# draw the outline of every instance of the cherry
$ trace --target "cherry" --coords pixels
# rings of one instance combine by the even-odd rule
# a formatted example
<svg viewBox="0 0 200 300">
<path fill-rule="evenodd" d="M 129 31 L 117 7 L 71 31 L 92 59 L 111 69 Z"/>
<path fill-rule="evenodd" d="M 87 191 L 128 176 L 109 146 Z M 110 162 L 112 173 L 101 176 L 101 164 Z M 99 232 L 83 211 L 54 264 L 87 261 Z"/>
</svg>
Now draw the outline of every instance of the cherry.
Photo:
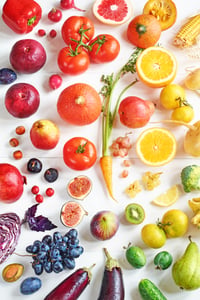
<svg viewBox="0 0 200 300">
<path fill-rule="evenodd" d="M 58 22 L 60 21 L 62 17 L 62 13 L 61 10 L 54 8 L 53 8 L 49 11 L 48 15 L 48 19 L 53 22 Z"/>
</svg>

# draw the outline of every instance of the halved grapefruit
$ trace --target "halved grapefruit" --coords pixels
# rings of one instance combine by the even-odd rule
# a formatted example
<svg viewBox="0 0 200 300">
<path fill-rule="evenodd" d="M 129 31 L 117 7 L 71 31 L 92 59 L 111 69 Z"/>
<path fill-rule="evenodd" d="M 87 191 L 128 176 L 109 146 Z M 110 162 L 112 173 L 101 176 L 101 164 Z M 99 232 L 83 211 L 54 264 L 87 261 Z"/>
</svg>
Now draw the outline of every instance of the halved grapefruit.
<svg viewBox="0 0 200 300">
<path fill-rule="evenodd" d="M 130 0 L 96 0 L 93 5 L 93 12 L 96 18 L 103 23 L 111 25 L 119 25 L 124 23 L 128 21 L 133 14 L 133 8 L 131 3 Z"/>
</svg>

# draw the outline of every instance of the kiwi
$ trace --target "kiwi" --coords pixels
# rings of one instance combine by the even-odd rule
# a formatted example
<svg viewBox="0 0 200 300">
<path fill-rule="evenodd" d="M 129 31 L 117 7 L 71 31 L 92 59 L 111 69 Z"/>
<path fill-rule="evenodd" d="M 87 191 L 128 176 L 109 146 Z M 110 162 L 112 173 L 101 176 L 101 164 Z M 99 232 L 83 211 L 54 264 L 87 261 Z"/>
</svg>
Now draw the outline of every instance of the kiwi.
<svg viewBox="0 0 200 300">
<path fill-rule="evenodd" d="M 127 205 L 125 209 L 125 217 L 128 222 L 132 224 L 138 224 L 142 223 L 145 217 L 145 212 L 142 206 L 136 203 L 131 203 Z"/>
</svg>

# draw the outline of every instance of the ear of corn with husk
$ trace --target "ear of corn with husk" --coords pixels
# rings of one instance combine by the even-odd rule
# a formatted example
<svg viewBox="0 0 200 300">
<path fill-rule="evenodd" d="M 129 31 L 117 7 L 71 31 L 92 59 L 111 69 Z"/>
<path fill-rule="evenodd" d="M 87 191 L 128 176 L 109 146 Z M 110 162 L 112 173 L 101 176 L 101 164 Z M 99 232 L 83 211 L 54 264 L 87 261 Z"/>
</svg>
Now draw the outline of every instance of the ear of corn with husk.
<svg viewBox="0 0 200 300">
<path fill-rule="evenodd" d="M 190 47 L 194 45 L 196 43 L 198 35 L 200 34 L 200 14 L 197 14 L 197 15 L 190 17 L 187 21 L 180 29 L 176 35 L 173 41 L 173 44 L 178 47 L 183 48 Z"/>
</svg>

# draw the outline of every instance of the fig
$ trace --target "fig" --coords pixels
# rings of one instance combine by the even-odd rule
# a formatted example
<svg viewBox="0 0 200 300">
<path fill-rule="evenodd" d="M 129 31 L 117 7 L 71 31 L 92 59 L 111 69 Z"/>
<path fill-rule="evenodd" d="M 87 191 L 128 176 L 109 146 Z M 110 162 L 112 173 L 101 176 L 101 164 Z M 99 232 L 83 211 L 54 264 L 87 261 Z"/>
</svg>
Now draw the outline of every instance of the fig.
<svg viewBox="0 0 200 300">
<path fill-rule="evenodd" d="M 79 200 L 83 200 L 90 192 L 92 188 L 92 183 L 90 179 L 86 176 L 82 175 L 75 177 L 68 183 L 67 190 L 69 195 L 74 198 Z"/>
<path fill-rule="evenodd" d="M 63 224 L 64 225 L 68 227 L 74 227 L 78 225 L 81 222 L 84 215 L 88 215 L 88 212 L 78 203 L 74 201 L 69 201 L 65 203 L 62 208 L 61 211 L 60 217 Z"/>
<path fill-rule="evenodd" d="M 119 227 L 119 220 L 117 216 L 114 212 L 106 210 L 102 211 L 100 211 L 94 215 L 91 221 L 90 225 L 90 229 L 92 234 L 96 239 L 101 240 L 107 240 L 112 238 L 116 233 Z"/>
<path fill-rule="evenodd" d="M 5 281 L 9 282 L 13 282 L 18 280 L 22 275 L 24 270 L 24 266 L 21 264 L 15 263 L 13 263 L 8 265 L 3 269 L 2 273 L 2 277 Z"/>
</svg>

